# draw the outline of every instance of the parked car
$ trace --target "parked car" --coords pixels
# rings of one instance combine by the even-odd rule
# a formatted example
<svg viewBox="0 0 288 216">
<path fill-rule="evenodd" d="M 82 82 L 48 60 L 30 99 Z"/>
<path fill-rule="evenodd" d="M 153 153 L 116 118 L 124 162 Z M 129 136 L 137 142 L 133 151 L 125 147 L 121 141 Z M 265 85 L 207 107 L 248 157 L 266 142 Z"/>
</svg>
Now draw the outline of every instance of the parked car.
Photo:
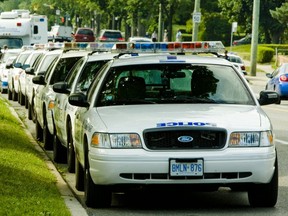
<svg viewBox="0 0 288 216">
<path fill-rule="evenodd" d="M 50 64 L 46 71 L 45 75 L 41 74 L 33 77 L 32 82 L 38 85 L 35 95 L 34 99 L 35 109 L 35 120 L 36 138 L 39 140 L 43 139 L 44 149 L 53 149 L 53 137 L 55 130 L 53 110 L 55 103 L 55 93 L 52 88 L 53 84 L 57 82 L 64 81 L 74 64 L 81 58 L 86 55 L 87 55 L 88 51 L 82 50 L 74 50 L 66 51 L 62 50 L 59 58 L 55 59 L 55 62 Z M 59 51 L 58 49 L 54 51 Z"/>
<path fill-rule="evenodd" d="M 15 60 L 13 64 L 13 67 L 9 70 L 8 77 L 8 99 L 12 99 L 14 101 L 18 101 L 19 85 L 19 78 L 21 73 L 24 72 L 24 68 L 23 67 L 26 60 L 33 50 L 32 47 L 27 48 L 23 48 L 23 49 L 19 54 Z"/>
<path fill-rule="evenodd" d="M 36 93 L 37 88 L 38 90 L 38 85 L 33 83 L 32 78 L 33 80 L 33 77 L 38 75 L 42 75 L 44 76 L 49 66 L 55 62 L 62 52 L 62 51 L 58 49 L 54 50 L 56 48 L 52 48 L 50 49 L 48 48 L 35 63 L 30 67 L 25 69 L 26 77 L 26 93 L 28 105 L 28 119 L 33 121 L 35 124 L 35 116 L 36 118 L 35 109 L 35 105 L 34 100 Z"/>
<path fill-rule="evenodd" d="M 95 38 L 93 30 L 90 28 L 78 28 L 73 36 L 73 41 L 76 42 L 94 42 L 95 40 Z"/>
<path fill-rule="evenodd" d="M 122 35 L 121 31 L 117 30 L 106 29 L 102 29 L 100 32 L 98 39 L 98 41 L 103 42 L 121 42 L 125 41 L 125 40 Z"/>
<path fill-rule="evenodd" d="M 269 79 L 265 87 L 266 90 L 271 90 L 275 91 L 279 94 L 280 98 L 281 99 L 288 99 L 288 63 L 283 63 L 282 65 L 277 68 L 271 73 L 267 73 L 266 75 Z M 278 102 L 278 104 L 282 103 L 280 99 Z"/>
<path fill-rule="evenodd" d="M 130 37 L 128 38 L 128 42 L 152 42 L 152 39 L 150 38 L 144 37 L 140 37 L 134 36 L 136 37 Z"/>
<path fill-rule="evenodd" d="M 234 46 L 240 45 L 251 44 L 251 35 L 250 34 L 238 40 L 234 40 L 233 43 Z"/>
<path fill-rule="evenodd" d="M 235 54 L 231 53 L 228 53 L 227 56 L 229 58 L 226 58 L 228 61 L 232 62 L 235 67 L 236 67 L 239 72 L 243 73 L 243 75 L 247 75 L 246 69 L 243 59 L 239 56 Z M 220 57 L 225 58 L 225 56 L 224 54 L 221 54 Z"/>
<path fill-rule="evenodd" d="M 5 62 L 2 62 L 0 66 L 0 92 L 3 93 L 7 93 L 8 89 L 8 77 L 9 69 L 12 68 L 13 63 L 17 56 L 16 55 L 14 56 L 12 55 L 5 59 Z"/>
<path fill-rule="evenodd" d="M 176 187 L 203 188 L 217 191 L 219 187 L 229 187 L 233 189 L 241 189 L 248 192 L 248 199 L 251 206 L 273 207 L 277 203 L 278 189 L 278 169 L 277 154 L 271 122 L 260 106 L 274 103 L 280 98 L 275 91 L 262 91 L 258 100 L 247 81 L 240 72 L 236 70 L 232 63 L 224 59 L 206 56 L 186 55 L 161 55 L 163 51 L 172 53 L 172 46 L 167 44 L 158 50 L 147 47 L 158 55 L 136 56 L 132 58 L 116 58 L 109 62 L 100 70 L 91 84 L 86 94 L 79 92 L 70 95 L 68 99 L 69 104 L 80 107 L 75 111 L 74 140 L 76 155 L 76 176 L 84 185 L 84 199 L 87 207 L 109 207 L 111 203 L 112 192 L 124 192 L 130 188 L 157 187 Z M 210 50 L 223 49 L 219 42 L 197 42 L 201 46 L 201 51 L 206 53 Z M 190 45 L 177 43 L 177 47 L 192 47 L 186 52 L 199 52 L 200 48 L 196 48 L 192 41 Z M 175 49 L 174 53 L 183 52 L 183 49 Z"/>
<path fill-rule="evenodd" d="M 24 63 L 22 67 L 23 71 L 20 73 L 18 81 L 19 82 L 18 87 L 19 85 L 18 96 L 18 101 L 20 104 L 21 105 L 25 105 L 26 108 L 28 108 L 28 98 L 26 92 L 27 94 L 27 85 L 29 85 L 29 81 L 28 81 L 26 86 L 27 76 L 29 76 L 25 73 L 25 69 L 30 67 L 33 66 L 33 65 L 38 58 L 39 57 L 46 51 L 42 48 L 36 49 L 35 47 L 35 50 L 30 53 L 30 54 Z"/>
<path fill-rule="evenodd" d="M 63 42 L 68 41 L 68 42 L 72 41 L 72 34 L 73 30 L 71 26 L 66 26 L 54 25 L 56 26 L 52 26 L 50 31 L 48 35 L 48 41 L 59 42 Z"/>
<path fill-rule="evenodd" d="M 74 128 L 75 112 L 77 107 L 72 105 L 68 103 L 68 96 L 73 93 L 80 92 L 85 93 L 88 89 L 91 83 L 98 72 L 103 65 L 112 59 L 117 54 L 107 53 L 101 53 L 96 52 L 96 53 L 86 56 L 81 59 L 74 65 L 69 74 L 64 81 L 53 84 L 53 90 L 55 93 L 55 105 L 53 109 L 55 126 L 53 150 L 53 158 L 55 162 L 67 162 L 69 172 L 74 172 L 75 168 L 75 153 L 73 141 L 74 140 L 73 135 Z"/>
</svg>

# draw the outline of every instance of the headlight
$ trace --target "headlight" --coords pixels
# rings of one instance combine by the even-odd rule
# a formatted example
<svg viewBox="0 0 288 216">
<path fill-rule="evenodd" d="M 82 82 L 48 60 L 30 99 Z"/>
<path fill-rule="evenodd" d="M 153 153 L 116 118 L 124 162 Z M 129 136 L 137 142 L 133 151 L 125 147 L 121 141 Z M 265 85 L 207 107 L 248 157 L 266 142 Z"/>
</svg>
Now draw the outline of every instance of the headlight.
<svg viewBox="0 0 288 216">
<path fill-rule="evenodd" d="M 98 133 L 94 133 L 91 140 L 91 145 L 92 147 L 101 148 L 124 148 L 122 149 L 129 148 L 141 148 L 142 146 L 140 138 L 138 134 L 112 134 Z"/>
<path fill-rule="evenodd" d="M 235 132 L 231 134 L 229 142 L 229 147 L 257 147 L 262 146 L 260 147 L 268 146 L 272 146 L 273 144 L 273 135 L 272 131 L 265 131 L 263 132 Z"/>
</svg>

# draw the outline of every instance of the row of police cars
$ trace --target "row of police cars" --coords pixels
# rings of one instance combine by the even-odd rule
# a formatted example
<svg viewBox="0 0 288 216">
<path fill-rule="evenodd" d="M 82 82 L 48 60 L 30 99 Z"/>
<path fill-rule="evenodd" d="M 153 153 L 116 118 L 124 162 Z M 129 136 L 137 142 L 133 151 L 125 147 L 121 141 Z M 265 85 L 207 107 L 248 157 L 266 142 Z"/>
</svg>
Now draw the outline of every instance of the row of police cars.
<svg viewBox="0 0 288 216">
<path fill-rule="evenodd" d="M 167 187 L 167 190 L 176 187 L 183 187 L 187 189 L 199 188 L 200 184 L 206 190 L 216 191 L 220 187 L 228 187 L 232 190 L 247 190 L 250 205 L 258 207 L 272 207 L 277 203 L 278 189 L 278 171 L 277 154 L 271 122 L 260 106 L 275 103 L 280 99 L 276 92 L 264 90 L 257 99 L 244 76 L 227 60 L 206 54 L 223 52 L 224 46 L 220 41 L 204 41 L 202 42 L 166 42 L 157 43 L 145 42 L 133 43 L 127 42 L 111 43 L 79 43 L 47 44 L 43 47 L 36 46 L 32 49 L 21 50 L 11 63 L 7 62 L 4 70 L 8 70 L 7 88 L 2 84 L 2 90 L 7 89 L 9 100 L 16 100 L 27 108 L 28 118 L 35 122 L 37 140 L 43 142 L 44 148 L 53 150 L 53 160 L 58 163 L 68 163 L 68 172 L 75 172 L 76 189 L 84 191 L 86 206 L 96 208 L 111 206 L 112 193 L 138 187 Z"/>
</svg>

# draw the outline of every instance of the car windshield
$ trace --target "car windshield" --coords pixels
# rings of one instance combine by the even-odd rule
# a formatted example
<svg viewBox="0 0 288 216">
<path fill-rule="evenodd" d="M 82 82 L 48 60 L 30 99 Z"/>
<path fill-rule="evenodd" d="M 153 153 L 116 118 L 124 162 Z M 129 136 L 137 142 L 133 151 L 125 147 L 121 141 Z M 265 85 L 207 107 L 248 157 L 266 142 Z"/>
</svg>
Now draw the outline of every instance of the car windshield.
<svg viewBox="0 0 288 216">
<path fill-rule="evenodd" d="M 136 104 L 145 104 L 149 103 L 153 104 L 174 103 L 214 103 L 237 104 L 254 105 L 255 103 L 239 75 L 229 66 L 205 65 L 177 64 L 154 64 L 149 65 L 135 65 L 116 67 L 110 69 L 109 74 L 102 86 L 97 102 L 97 106 L 102 106 Z"/>
<path fill-rule="evenodd" d="M 122 36 L 120 32 L 110 32 L 106 31 L 103 36 L 109 38 L 121 38 Z"/>
<path fill-rule="evenodd" d="M 91 30 L 87 29 L 81 29 L 76 33 L 79 34 L 88 35 L 93 36 L 93 32 Z"/>
<path fill-rule="evenodd" d="M 242 58 L 240 58 L 236 56 L 229 56 L 229 60 L 232 62 L 237 63 L 243 63 L 241 59 Z"/>
<path fill-rule="evenodd" d="M 0 38 L 0 47 L 4 47 L 2 46 L 7 45 L 9 49 L 18 49 L 22 47 L 23 46 L 23 42 L 21 38 Z"/>
</svg>

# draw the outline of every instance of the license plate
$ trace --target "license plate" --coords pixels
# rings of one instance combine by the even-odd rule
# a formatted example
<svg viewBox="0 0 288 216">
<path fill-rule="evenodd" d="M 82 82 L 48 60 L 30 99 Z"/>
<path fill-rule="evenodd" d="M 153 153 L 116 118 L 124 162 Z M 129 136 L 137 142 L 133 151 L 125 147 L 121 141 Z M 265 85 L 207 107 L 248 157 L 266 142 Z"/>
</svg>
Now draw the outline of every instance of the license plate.
<svg viewBox="0 0 288 216">
<path fill-rule="evenodd" d="M 203 159 L 170 159 L 169 162 L 169 166 L 170 176 L 174 176 L 172 177 L 179 176 L 203 176 L 203 170 L 204 168 L 203 163 Z"/>
</svg>

